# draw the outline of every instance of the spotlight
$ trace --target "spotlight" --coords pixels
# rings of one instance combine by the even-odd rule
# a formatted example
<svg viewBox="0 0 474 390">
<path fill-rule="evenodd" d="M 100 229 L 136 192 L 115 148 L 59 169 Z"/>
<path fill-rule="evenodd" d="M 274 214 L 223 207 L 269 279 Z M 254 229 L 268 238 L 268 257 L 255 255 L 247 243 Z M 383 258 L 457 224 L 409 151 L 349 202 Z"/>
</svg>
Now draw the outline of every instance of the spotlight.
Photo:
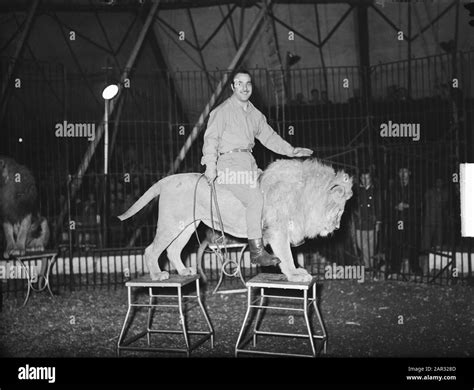
<svg viewBox="0 0 474 390">
<path fill-rule="evenodd" d="M 110 84 L 105 87 L 102 93 L 102 95 L 103 99 L 108 100 L 110 100 L 114 98 L 117 94 L 119 90 L 119 89 L 118 85 L 114 84 Z"/>
</svg>

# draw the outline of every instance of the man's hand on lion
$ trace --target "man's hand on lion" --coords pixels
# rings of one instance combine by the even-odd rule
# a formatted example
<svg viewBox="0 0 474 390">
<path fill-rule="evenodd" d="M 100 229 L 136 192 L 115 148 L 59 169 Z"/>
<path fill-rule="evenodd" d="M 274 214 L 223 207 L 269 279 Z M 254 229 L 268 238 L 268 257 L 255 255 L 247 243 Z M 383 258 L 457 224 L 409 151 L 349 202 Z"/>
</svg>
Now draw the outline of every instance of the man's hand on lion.
<svg viewBox="0 0 474 390">
<path fill-rule="evenodd" d="M 311 149 L 299 147 L 295 147 L 293 150 L 293 155 L 290 157 L 305 157 L 310 156 L 314 153 L 313 152 Z"/>
</svg>

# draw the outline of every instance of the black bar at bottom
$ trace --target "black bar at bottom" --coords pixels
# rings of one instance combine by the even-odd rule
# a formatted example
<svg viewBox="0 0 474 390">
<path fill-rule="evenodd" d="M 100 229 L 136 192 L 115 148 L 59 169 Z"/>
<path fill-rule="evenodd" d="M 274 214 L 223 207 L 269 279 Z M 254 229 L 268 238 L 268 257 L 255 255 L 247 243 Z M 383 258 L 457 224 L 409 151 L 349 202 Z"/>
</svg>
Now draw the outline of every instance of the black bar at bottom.
<svg viewBox="0 0 474 390">
<path fill-rule="evenodd" d="M 314 386 L 318 384 L 386 384 L 403 385 L 403 388 L 457 388 L 472 389 L 474 384 L 473 358 L 330 358 L 324 356 L 316 359 L 280 358 L 259 359 L 251 358 L 177 358 L 162 357 L 144 358 L 69 358 L 65 359 L 29 358 L 0 358 L 1 375 L 0 384 L 2 390 L 7 390 L 20 385 L 31 387 L 50 386 L 46 380 L 19 380 L 20 369 L 28 367 L 55 367 L 55 384 L 111 384 L 115 383 L 128 384 L 145 384 L 152 383 L 157 379 L 152 375 L 138 375 L 138 373 L 152 373 L 157 371 L 170 374 L 160 376 L 160 384 L 194 384 L 198 383 L 213 384 L 310 384 Z M 230 364 L 234 374 L 223 379 L 218 373 L 227 371 Z M 441 377 L 456 376 L 455 380 L 436 380 L 432 377 Z"/>
</svg>

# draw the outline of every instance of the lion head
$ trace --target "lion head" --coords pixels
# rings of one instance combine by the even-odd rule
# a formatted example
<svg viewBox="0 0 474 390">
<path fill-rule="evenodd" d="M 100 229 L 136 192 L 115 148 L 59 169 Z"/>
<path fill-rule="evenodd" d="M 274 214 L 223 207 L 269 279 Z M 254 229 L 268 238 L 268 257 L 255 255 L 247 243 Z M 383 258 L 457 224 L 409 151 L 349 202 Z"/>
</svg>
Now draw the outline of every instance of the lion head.
<svg viewBox="0 0 474 390">
<path fill-rule="evenodd" d="M 0 220 L 7 220 L 13 223 L 21 221 L 23 217 L 35 211 L 37 198 L 37 192 L 35 180 L 30 170 L 25 166 L 19 164 L 13 159 L 8 157 L 0 156 Z"/>
<path fill-rule="evenodd" d="M 271 164 L 264 172 L 261 179 L 261 187 L 265 197 L 264 218 L 264 235 L 268 236 L 274 233 L 278 229 L 285 229 L 290 243 L 295 244 L 300 242 L 306 238 L 313 238 L 317 236 L 327 236 L 339 228 L 342 215 L 347 201 L 352 195 L 352 179 L 343 171 L 336 172 L 333 168 L 320 162 L 316 159 L 308 159 L 304 161 L 296 160 L 279 160 Z"/>
<path fill-rule="evenodd" d="M 352 197 L 352 179 L 343 171 L 337 173 L 329 185 L 328 195 L 326 201 L 326 209 L 325 213 L 326 223 L 325 228 L 318 234 L 322 236 L 326 236 L 339 228 L 342 215 L 344 211 L 346 201 Z"/>
</svg>

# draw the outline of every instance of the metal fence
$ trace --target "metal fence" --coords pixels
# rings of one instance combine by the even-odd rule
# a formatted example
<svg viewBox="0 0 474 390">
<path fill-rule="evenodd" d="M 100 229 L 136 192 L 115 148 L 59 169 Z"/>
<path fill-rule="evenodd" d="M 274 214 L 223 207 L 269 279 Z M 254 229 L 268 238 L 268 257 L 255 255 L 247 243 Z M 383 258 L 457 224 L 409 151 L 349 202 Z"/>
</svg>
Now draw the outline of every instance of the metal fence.
<svg viewBox="0 0 474 390">
<path fill-rule="evenodd" d="M 380 198 L 380 229 L 375 233 L 377 243 L 372 254 L 371 274 L 386 277 L 396 273 L 400 278 L 443 283 L 471 280 L 473 267 L 472 240 L 460 237 L 459 186 L 456 180 L 460 162 L 472 160 L 473 79 L 474 53 L 468 52 L 376 65 L 365 71 L 370 75 L 370 86 L 361 88 L 361 69 L 354 67 L 290 70 L 286 76 L 286 98 L 283 102 L 273 85 L 274 74 L 264 69 L 251 69 L 254 86 L 253 102 L 266 116 L 271 126 L 292 145 L 313 148 L 317 157 L 355 176 L 354 190 L 358 190 L 360 173 L 370 172 Z M 129 207 L 151 184 L 166 175 L 224 72 L 159 72 L 131 77 L 131 86 L 124 90 L 124 100 L 110 122 L 110 167 L 107 183 L 103 174 L 103 146 L 98 146 L 76 195 L 71 193 L 71 183 L 90 143 L 87 139 L 56 137 L 56 124 L 65 122 L 97 125 L 103 113 L 100 91 L 107 75 L 101 73 L 85 76 L 69 75 L 61 65 L 23 62 L 16 77 L 22 81 L 19 89 L 12 86 L 2 127 L 4 139 L 0 146 L 0 153 L 14 158 L 31 168 L 38 182 L 41 213 L 48 218 L 52 233 L 50 247 L 59 248 L 61 254 L 53 272 L 55 286 L 92 286 L 121 284 L 130 274 L 146 272 L 141 255 L 143 247 L 151 242 L 155 231 L 157 208 L 153 203 L 129 223 L 119 223 L 115 217 Z M 341 229 L 329 238 L 312 240 L 294 251 L 311 270 L 324 278 L 325 266 L 364 264 L 363 240 L 356 219 L 361 207 L 355 196 L 347 205 Z M 405 236 L 400 234 L 395 193 L 402 180 L 399 175 L 401 167 L 409 169 L 413 206 L 409 219 L 408 255 L 397 251 Z M 179 168 L 179 172 L 204 171 L 200 164 L 202 135 L 193 144 Z M 428 219 L 437 178 L 441 182 L 442 204 L 441 222 L 433 222 Z M 262 169 L 278 157 L 257 144 L 254 155 Z M 382 129 L 390 124 L 407 125 L 405 136 L 383 133 Z M 190 262 L 198 244 L 192 239 L 187 248 Z M 215 276 L 219 267 L 217 259 L 208 262 Z M 18 290 L 17 284 L 8 282 L 7 291 Z M 231 94 L 229 87 L 217 103 Z M 60 211 L 65 209 L 65 218 L 59 219 Z M 75 222 L 75 230 L 70 230 L 70 220 Z M 250 274 L 257 271 L 251 267 L 245 271 Z"/>
</svg>

